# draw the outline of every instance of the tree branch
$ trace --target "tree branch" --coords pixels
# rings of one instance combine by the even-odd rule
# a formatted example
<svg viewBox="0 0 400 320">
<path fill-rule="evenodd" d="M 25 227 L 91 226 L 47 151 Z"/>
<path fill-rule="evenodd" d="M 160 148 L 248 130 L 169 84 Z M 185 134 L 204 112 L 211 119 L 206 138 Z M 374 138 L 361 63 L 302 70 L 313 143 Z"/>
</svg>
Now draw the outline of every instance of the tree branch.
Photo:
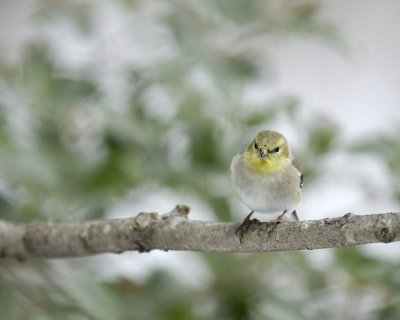
<svg viewBox="0 0 400 320">
<path fill-rule="evenodd" d="M 62 258 L 84 256 L 102 253 L 120 253 L 130 250 L 145 252 L 156 249 L 163 250 L 179 250 L 213 252 L 261 252 L 328 248 L 347 247 L 370 243 L 400 241 L 400 213 L 391 213 L 364 215 L 347 214 L 339 218 L 292 222 L 284 221 L 274 229 L 271 223 L 252 224 L 247 231 L 241 244 L 235 233 L 238 223 L 226 223 L 188 220 L 189 207 L 179 204 L 174 210 L 164 215 L 153 213 L 140 213 L 134 218 L 91 221 L 82 223 L 64 223 L 56 224 L 40 223 L 28 225 L 20 225 L 0 220 L 0 258 L 9 258 L 22 260 L 30 258 Z"/>
</svg>

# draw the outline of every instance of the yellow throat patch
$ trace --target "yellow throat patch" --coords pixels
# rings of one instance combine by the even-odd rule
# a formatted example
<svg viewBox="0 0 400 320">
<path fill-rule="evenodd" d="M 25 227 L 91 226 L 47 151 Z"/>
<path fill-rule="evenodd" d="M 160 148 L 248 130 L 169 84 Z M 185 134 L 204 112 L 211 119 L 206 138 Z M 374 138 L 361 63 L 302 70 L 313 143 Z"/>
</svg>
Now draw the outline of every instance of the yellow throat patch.
<svg viewBox="0 0 400 320">
<path fill-rule="evenodd" d="M 253 173 L 261 175 L 265 175 L 269 174 L 274 173 L 282 168 L 285 162 L 283 157 L 271 159 L 272 158 L 267 158 L 263 160 L 261 159 L 257 153 L 250 152 L 246 152 L 244 155 L 244 161 L 246 165 Z"/>
</svg>

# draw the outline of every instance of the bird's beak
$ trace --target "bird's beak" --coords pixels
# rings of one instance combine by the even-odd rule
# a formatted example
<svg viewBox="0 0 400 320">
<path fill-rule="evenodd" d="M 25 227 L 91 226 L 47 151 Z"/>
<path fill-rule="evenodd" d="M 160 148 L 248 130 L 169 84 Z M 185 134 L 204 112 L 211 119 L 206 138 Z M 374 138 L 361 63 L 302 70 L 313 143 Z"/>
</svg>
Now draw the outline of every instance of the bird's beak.
<svg viewBox="0 0 400 320">
<path fill-rule="evenodd" d="M 260 153 L 260 157 L 262 160 L 266 160 L 265 159 L 268 155 L 268 150 L 267 150 L 260 148 L 259 153 Z"/>
</svg>

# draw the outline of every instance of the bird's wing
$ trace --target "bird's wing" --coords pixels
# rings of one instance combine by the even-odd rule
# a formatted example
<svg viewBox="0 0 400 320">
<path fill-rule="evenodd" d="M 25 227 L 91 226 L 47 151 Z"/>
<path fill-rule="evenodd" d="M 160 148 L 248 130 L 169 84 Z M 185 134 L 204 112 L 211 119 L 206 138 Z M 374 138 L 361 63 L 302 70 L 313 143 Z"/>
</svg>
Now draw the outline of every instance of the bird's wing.
<svg viewBox="0 0 400 320">
<path fill-rule="evenodd" d="M 300 187 L 303 187 L 303 176 L 301 170 L 300 164 L 298 160 L 297 159 L 293 159 L 292 162 L 293 165 L 297 170 L 299 174 L 300 178 Z"/>
</svg>

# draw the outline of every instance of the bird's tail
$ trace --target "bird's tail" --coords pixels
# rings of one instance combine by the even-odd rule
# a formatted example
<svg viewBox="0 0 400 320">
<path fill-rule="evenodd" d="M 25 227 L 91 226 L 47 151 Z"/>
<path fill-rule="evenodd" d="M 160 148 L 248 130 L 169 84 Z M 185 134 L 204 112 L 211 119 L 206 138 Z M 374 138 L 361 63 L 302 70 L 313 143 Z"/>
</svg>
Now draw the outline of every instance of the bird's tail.
<svg viewBox="0 0 400 320">
<path fill-rule="evenodd" d="M 295 210 L 291 213 L 291 217 L 296 221 L 299 221 L 299 219 Z"/>
</svg>

